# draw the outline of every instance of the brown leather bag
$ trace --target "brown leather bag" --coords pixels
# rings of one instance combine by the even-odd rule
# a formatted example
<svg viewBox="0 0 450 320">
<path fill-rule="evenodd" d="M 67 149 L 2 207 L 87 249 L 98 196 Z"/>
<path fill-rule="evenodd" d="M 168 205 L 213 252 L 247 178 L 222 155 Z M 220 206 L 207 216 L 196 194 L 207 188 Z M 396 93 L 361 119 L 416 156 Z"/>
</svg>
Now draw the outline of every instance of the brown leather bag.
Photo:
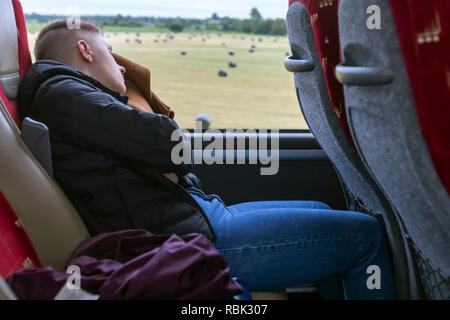
<svg viewBox="0 0 450 320">
<path fill-rule="evenodd" d="M 129 97 L 128 105 L 136 109 L 165 115 L 172 119 L 174 118 L 174 113 L 151 89 L 151 74 L 149 69 L 113 52 L 113 56 L 117 63 L 126 68 L 125 79 L 127 89 L 125 95 Z"/>
</svg>

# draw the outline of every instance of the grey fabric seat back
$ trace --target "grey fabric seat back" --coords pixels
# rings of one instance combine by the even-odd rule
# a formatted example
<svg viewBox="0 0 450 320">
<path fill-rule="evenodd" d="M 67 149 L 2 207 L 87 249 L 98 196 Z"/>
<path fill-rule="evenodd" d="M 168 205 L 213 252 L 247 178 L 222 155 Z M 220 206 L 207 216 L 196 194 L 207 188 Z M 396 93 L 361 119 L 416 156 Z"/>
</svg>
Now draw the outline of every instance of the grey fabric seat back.
<svg viewBox="0 0 450 320">
<path fill-rule="evenodd" d="M 400 217 L 408 234 L 427 297 L 436 299 L 449 298 L 450 252 L 449 232 L 450 228 L 450 199 L 436 172 L 426 144 L 422 135 L 410 84 L 390 7 L 388 0 L 341 0 L 339 11 L 339 27 L 344 67 L 371 67 L 393 77 L 393 82 L 386 81 L 379 77 L 372 79 L 375 85 L 358 85 L 350 79 L 343 78 L 341 82 L 348 83 L 344 87 L 349 126 L 354 140 L 361 157 L 394 206 Z M 367 8 L 374 5 L 380 7 L 381 30 L 367 28 Z"/>
<path fill-rule="evenodd" d="M 317 49 L 311 23 L 310 14 L 302 3 L 296 1 L 290 6 L 287 16 L 287 23 L 289 39 L 294 60 L 310 60 L 314 65 L 314 69 L 304 72 L 295 72 L 294 77 L 298 98 L 303 114 L 312 132 L 333 163 L 345 185 L 352 195 L 360 199 L 367 208 L 381 214 L 390 248 L 394 267 L 394 275 L 398 297 L 402 299 L 418 299 L 422 297 L 422 292 L 410 251 L 403 236 L 403 231 L 394 211 L 382 191 L 373 179 L 359 157 L 355 149 L 345 135 L 332 106 L 322 67 L 322 62 Z M 334 7 L 336 20 L 326 22 L 338 25 L 337 18 L 337 7 Z M 328 39 L 328 41 L 338 41 L 338 39 Z M 320 13 L 315 19 L 321 19 Z"/>
</svg>

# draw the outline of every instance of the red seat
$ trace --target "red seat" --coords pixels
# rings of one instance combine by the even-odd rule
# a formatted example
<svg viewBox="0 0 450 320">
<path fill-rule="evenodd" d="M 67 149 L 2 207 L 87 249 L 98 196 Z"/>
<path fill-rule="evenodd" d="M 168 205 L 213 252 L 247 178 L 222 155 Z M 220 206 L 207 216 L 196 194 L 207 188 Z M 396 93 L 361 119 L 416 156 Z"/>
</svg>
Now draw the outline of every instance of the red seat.
<svg viewBox="0 0 450 320">
<path fill-rule="evenodd" d="M 434 7 L 427 0 L 415 1 L 413 6 L 404 1 L 389 1 L 397 29 L 398 36 L 402 50 L 420 124 L 423 136 L 428 145 L 429 151 L 437 172 L 449 195 L 450 193 L 450 20 L 441 18 L 450 12 L 450 1 L 446 0 L 435 1 Z M 438 9 L 441 13 L 441 17 L 436 13 Z"/>
<path fill-rule="evenodd" d="M 447 256 L 450 249 L 450 142 L 450 58 L 448 54 L 450 49 L 449 24 L 450 2 L 446 0 L 340 0 L 338 15 L 340 39 L 344 61 L 336 69 L 336 77 L 343 84 L 349 125 L 358 152 L 394 207 L 402 223 L 421 278 L 424 291 L 428 299 L 450 299 L 450 261 Z"/>
<path fill-rule="evenodd" d="M 41 263 L 33 246 L 15 213 L 2 193 L 0 191 L 0 275 L 5 278 L 16 271 L 23 268 L 40 267 Z"/>
<path fill-rule="evenodd" d="M 37 254 L 27 234 L 13 210 L 0 189 L 0 275 L 6 277 L 10 274 L 19 269 L 31 267 L 40 267 L 41 263 Z M 18 49 L 19 68 L 20 79 L 25 74 L 31 65 L 31 58 L 28 46 L 27 31 L 21 5 L 18 0 L 12 0 L 12 4 L 14 9 L 16 24 L 18 31 Z M 0 99 L 5 105 L 16 124 L 20 127 L 16 100 L 7 98 L 1 84 L 0 86 Z"/>
<path fill-rule="evenodd" d="M 347 120 L 343 87 L 337 80 L 335 76 L 335 66 L 341 62 L 339 35 L 337 13 L 337 0 L 289 0 L 289 6 L 296 2 L 302 3 L 308 11 L 319 57 L 324 74 L 327 88 L 330 99 L 331 105 L 338 119 L 340 125 L 347 139 L 353 144 Z"/>
</svg>

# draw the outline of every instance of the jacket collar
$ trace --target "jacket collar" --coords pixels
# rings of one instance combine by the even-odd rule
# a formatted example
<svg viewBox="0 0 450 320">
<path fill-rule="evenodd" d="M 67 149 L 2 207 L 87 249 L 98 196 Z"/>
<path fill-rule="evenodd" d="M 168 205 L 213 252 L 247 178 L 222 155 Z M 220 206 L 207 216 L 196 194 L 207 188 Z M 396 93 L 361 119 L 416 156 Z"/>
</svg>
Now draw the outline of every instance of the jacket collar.
<svg viewBox="0 0 450 320">
<path fill-rule="evenodd" d="M 101 90 L 109 94 L 117 99 L 123 103 L 127 105 L 129 97 L 122 95 L 118 92 L 110 89 L 105 86 L 99 81 L 78 69 L 74 67 L 55 60 L 39 60 L 35 62 L 35 65 L 39 67 L 44 65 L 48 65 L 45 67 L 49 67 L 53 66 L 58 69 L 57 74 L 66 74 L 78 77 L 84 80 L 89 82 Z"/>
</svg>

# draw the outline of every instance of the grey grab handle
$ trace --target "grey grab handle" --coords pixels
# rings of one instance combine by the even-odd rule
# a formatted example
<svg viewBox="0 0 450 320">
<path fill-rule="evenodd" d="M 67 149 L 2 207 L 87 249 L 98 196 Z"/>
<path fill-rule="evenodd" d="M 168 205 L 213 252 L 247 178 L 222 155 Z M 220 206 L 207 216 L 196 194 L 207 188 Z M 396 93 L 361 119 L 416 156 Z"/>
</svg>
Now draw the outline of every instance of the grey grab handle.
<svg viewBox="0 0 450 320">
<path fill-rule="evenodd" d="M 286 57 L 284 61 L 285 69 L 290 72 L 308 72 L 314 70 L 315 66 L 315 63 L 311 60 L 306 60 L 296 59 L 292 56 L 288 57 Z"/>
<path fill-rule="evenodd" d="M 342 84 L 353 86 L 370 86 L 385 85 L 391 83 L 394 79 L 394 73 L 390 69 L 377 67 L 364 67 L 346 66 L 342 64 L 338 64 L 335 69 L 335 74 L 338 81 Z"/>
</svg>

